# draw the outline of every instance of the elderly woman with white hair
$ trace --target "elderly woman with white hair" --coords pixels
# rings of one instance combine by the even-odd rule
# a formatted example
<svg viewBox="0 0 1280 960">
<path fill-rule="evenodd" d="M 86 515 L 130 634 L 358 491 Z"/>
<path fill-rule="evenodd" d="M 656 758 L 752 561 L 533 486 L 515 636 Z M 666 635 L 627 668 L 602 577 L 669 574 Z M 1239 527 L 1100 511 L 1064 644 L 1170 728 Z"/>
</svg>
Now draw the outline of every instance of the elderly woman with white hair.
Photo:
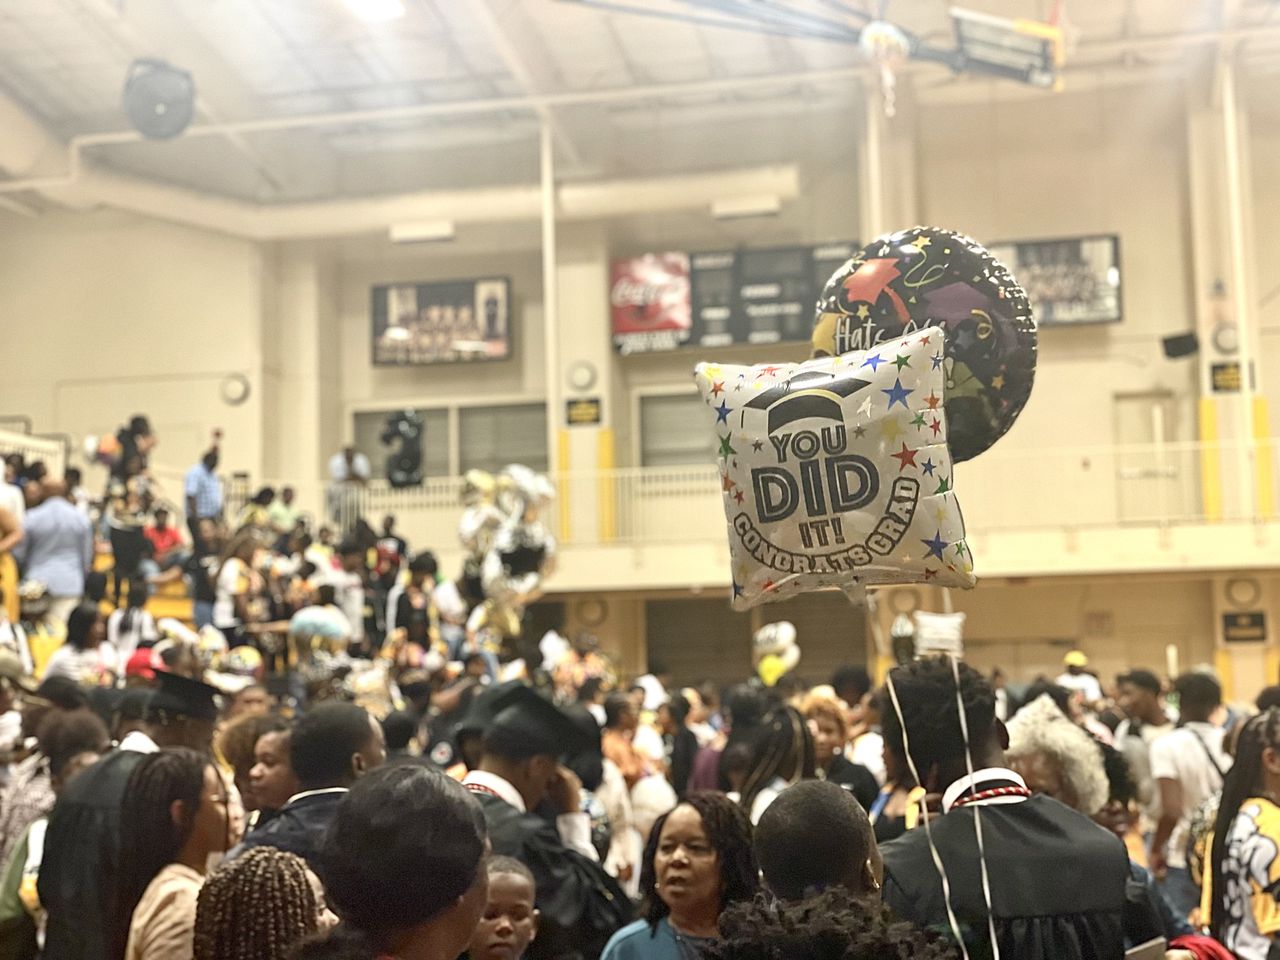
<svg viewBox="0 0 1280 960">
<path fill-rule="evenodd" d="M 1104 759 L 1104 746 L 1062 713 L 1047 693 L 1020 710 L 1007 724 L 1009 739 L 1006 759 L 1033 792 L 1047 795 L 1097 820 L 1109 803 L 1111 791 Z M 1131 878 L 1123 921 L 1127 947 L 1131 948 L 1161 936 L 1181 949 L 1169 951 L 1168 957 L 1199 957 L 1199 944 L 1186 940 L 1173 941 L 1193 932 L 1186 919 L 1176 917 L 1145 869 L 1130 861 Z"/>
</svg>

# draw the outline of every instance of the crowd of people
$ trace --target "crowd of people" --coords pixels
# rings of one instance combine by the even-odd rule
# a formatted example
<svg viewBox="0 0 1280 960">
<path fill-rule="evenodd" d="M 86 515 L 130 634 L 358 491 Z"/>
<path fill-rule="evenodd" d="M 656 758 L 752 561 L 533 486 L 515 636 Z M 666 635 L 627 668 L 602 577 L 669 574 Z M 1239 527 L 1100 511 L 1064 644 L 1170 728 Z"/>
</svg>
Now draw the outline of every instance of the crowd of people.
<svg viewBox="0 0 1280 960">
<path fill-rule="evenodd" d="M 186 475 L 181 506 L 161 498 L 145 466 L 154 437 L 141 417 L 119 434 L 108 487 L 97 504 L 75 474 L 55 479 L 37 465 L 10 457 L 0 497 L 0 917 L 0 957 L 81 960 L 360 958 L 511 960 L 760 960 L 893 957 L 1116 958 L 1134 955 L 1259 960 L 1280 958 L 1280 688 L 1269 688 L 1252 709 L 1223 705 L 1220 684 L 1207 670 L 1168 679 L 1136 668 L 1105 684 L 1073 650 L 1059 675 L 1019 686 L 948 657 L 906 657 L 878 683 L 857 664 L 811 685 L 799 670 L 727 685 L 672 674 L 653 661 L 643 676 L 624 678 L 591 634 L 533 636 L 484 629 L 466 570 L 448 578 L 428 549 L 412 552 L 390 518 L 334 531 L 299 513 L 291 491 L 263 488 L 229 519 L 214 445 Z M 190 593 L 191 623 L 151 615 L 149 598 L 168 583 Z"/>
</svg>

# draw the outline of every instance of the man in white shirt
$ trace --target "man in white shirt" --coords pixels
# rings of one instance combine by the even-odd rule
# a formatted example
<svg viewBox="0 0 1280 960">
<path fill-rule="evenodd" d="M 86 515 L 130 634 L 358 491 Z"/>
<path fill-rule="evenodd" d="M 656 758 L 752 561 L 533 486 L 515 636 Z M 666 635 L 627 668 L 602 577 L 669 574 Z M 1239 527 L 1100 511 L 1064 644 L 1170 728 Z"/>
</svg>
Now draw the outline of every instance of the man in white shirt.
<svg viewBox="0 0 1280 960">
<path fill-rule="evenodd" d="M 1161 682 L 1153 672 L 1142 669 L 1134 669 L 1118 678 L 1118 704 L 1126 716 L 1115 730 L 1115 745 L 1127 758 L 1136 787 L 1141 814 L 1139 828 L 1148 845 L 1153 837 L 1161 812 L 1159 790 L 1151 773 L 1150 748 L 1155 742 L 1175 729 L 1164 708 Z"/>
<path fill-rule="evenodd" d="M 341 522 L 344 504 L 350 510 L 353 506 L 354 494 L 357 489 L 366 485 L 371 477 L 371 466 L 367 457 L 353 446 L 348 445 L 330 458 L 329 464 L 330 484 L 328 494 L 330 516 L 337 522 Z"/>
<path fill-rule="evenodd" d="M 1186 917 L 1199 902 L 1199 891 L 1187 871 L 1186 851 L 1190 822 L 1197 809 L 1213 794 L 1221 789 L 1232 761 L 1223 748 L 1224 731 L 1208 721 L 1221 702 L 1221 687 L 1214 677 L 1206 673 L 1192 672 L 1175 680 L 1181 721 L 1177 729 L 1154 741 L 1150 748 L 1151 774 L 1159 788 L 1161 811 L 1149 856 L 1149 867 L 1166 898 L 1181 917 Z"/>
<path fill-rule="evenodd" d="M 1081 650 L 1072 650 L 1063 659 L 1065 671 L 1054 680 L 1058 685 L 1082 696 L 1086 704 L 1095 704 L 1103 699 L 1101 686 L 1097 678 L 1087 671 L 1088 657 Z"/>
</svg>

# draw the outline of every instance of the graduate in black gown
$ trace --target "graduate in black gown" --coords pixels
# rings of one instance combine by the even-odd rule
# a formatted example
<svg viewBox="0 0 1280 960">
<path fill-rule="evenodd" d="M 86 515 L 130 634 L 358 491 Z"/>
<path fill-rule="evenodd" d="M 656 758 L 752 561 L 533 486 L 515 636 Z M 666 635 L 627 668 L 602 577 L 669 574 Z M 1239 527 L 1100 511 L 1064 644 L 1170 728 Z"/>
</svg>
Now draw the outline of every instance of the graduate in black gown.
<svg viewBox="0 0 1280 960">
<path fill-rule="evenodd" d="M 614 932 L 633 918 L 632 905 L 616 882 L 603 870 L 592 842 L 589 816 L 580 811 L 580 783 L 576 775 L 560 764 L 560 758 L 587 750 L 592 745 L 570 718 L 527 686 L 507 684 L 489 704 L 494 712 L 484 735 L 482 761 L 463 781 L 482 805 L 494 854 L 510 856 L 527 865 L 535 877 L 541 923 L 539 934 L 527 953 L 528 960 L 578 957 L 593 960 Z"/>
<path fill-rule="evenodd" d="M 114 880 L 118 876 L 121 802 L 131 773 L 146 755 L 164 747 L 181 746 L 209 753 L 218 712 L 213 686 L 158 670 L 159 687 L 148 704 L 144 730 L 131 732 L 115 750 L 77 776 L 64 790 L 50 815 L 38 883 L 39 898 L 48 915 L 44 960 L 115 960 L 107 935 L 115 897 Z"/>
<path fill-rule="evenodd" d="M 886 750 L 905 765 L 904 735 L 922 785 L 930 794 L 942 794 L 941 815 L 931 813 L 932 838 L 949 880 L 951 904 L 973 960 L 993 956 L 974 820 L 980 815 L 996 937 L 1002 957 L 1023 960 L 1121 960 L 1124 954 L 1123 917 L 1129 861 L 1123 842 L 1085 816 L 1048 797 L 1031 795 L 1021 777 L 1003 765 L 1008 733 L 995 716 L 995 695 L 985 678 L 964 664 L 959 666 L 959 684 L 968 728 L 973 774 L 968 773 L 952 663 L 944 658 L 926 658 L 894 669 L 889 676 L 902 711 L 902 723 L 887 696 L 881 711 Z M 926 929 L 950 935 L 943 887 L 922 826 L 881 847 L 884 864 L 884 902 L 896 915 Z"/>
</svg>

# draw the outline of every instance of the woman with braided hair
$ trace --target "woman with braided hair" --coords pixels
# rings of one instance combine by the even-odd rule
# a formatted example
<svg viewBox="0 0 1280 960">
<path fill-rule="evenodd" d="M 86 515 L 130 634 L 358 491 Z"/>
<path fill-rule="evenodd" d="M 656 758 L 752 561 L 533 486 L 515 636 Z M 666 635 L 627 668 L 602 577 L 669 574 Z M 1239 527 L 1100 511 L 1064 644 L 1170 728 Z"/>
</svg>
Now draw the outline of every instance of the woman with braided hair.
<svg viewBox="0 0 1280 960">
<path fill-rule="evenodd" d="M 328 911 L 319 881 L 298 855 L 267 846 L 255 848 L 212 872 L 199 892 L 194 933 L 194 960 L 287 960 L 295 946 L 306 937 L 337 922 Z"/>
<path fill-rule="evenodd" d="M 1280 881 L 1280 708 L 1272 708 L 1250 719 L 1241 729 L 1236 745 L 1234 765 L 1226 774 L 1210 848 L 1211 882 L 1205 898 L 1210 907 L 1210 928 L 1213 936 L 1242 960 L 1273 960 L 1280 955 L 1280 905 L 1275 892 Z"/>
<path fill-rule="evenodd" d="M 113 920 L 116 927 L 110 956 L 136 960 L 187 960 L 191 958 L 197 898 L 210 857 L 226 851 L 234 839 L 231 835 L 237 814 L 231 807 L 240 803 L 232 785 L 225 783 L 210 756 L 185 748 L 166 748 L 144 758 L 130 774 L 121 808 L 121 852 Z"/>
<path fill-rule="evenodd" d="M 752 899 L 759 889 L 759 870 L 752 846 L 752 827 L 741 807 L 723 794 L 695 792 L 655 822 L 642 858 L 640 886 L 646 897 L 642 919 L 620 929 L 604 948 L 600 960 L 698 960 L 701 949 L 718 937 L 717 920 L 728 905 Z"/>
<path fill-rule="evenodd" d="M 753 824 L 758 823 L 762 814 L 782 790 L 796 782 L 817 777 L 814 743 L 804 716 L 793 707 L 784 705 L 777 708 L 767 715 L 754 740 L 749 772 L 743 784 L 740 801 L 744 810 L 748 811 Z"/>
</svg>

